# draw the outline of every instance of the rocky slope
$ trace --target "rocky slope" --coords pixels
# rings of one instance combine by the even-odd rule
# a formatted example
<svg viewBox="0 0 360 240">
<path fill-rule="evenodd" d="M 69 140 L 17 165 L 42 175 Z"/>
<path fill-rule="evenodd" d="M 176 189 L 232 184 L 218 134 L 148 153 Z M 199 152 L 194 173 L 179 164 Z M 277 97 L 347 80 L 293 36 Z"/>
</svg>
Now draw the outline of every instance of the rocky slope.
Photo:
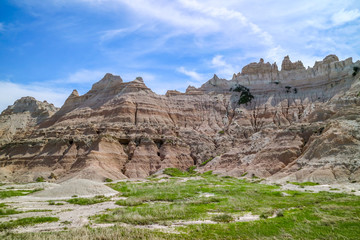
<svg viewBox="0 0 360 240">
<path fill-rule="evenodd" d="M 244 175 L 270 178 L 281 181 L 289 180 L 327 182 L 360 181 L 360 121 L 359 74 L 355 74 L 354 67 L 360 66 L 360 62 L 353 63 L 351 58 L 341 61 L 334 55 L 330 55 L 307 70 L 300 61 L 293 63 L 288 56 L 284 58 L 280 72 L 276 64 L 265 63 L 261 58 L 260 63 L 252 63 L 244 67 L 241 73 L 235 74 L 232 80 L 221 79 L 215 76 L 199 88 L 189 87 L 185 93 L 170 91 L 164 96 L 153 93 L 140 77 L 130 82 L 123 82 L 119 76 L 106 74 L 102 80 L 94 84 L 89 92 L 81 96 L 74 90 L 61 108 L 54 114 L 39 118 L 23 127 L 21 131 L 13 132 L 11 138 L 2 137 L 3 141 L 0 148 L 0 178 L 19 181 L 33 181 L 37 176 L 55 177 L 59 179 L 86 178 L 98 180 L 132 177 L 146 177 L 164 168 L 173 167 L 185 169 L 197 164 L 199 171 L 212 170 L 217 173 L 238 176 Z M 18 114 L 5 110 L 1 116 Z M 9 133 L 4 129 L 3 136 Z"/>
</svg>

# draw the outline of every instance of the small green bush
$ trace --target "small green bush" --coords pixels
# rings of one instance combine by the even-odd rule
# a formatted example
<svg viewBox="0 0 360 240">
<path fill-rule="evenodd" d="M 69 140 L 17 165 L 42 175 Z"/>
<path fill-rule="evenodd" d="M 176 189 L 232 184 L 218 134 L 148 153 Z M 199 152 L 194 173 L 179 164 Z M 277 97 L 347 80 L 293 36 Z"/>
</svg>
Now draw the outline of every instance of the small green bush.
<svg viewBox="0 0 360 240">
<path fill-rule="evenodd" d="M 113 180 L 109 178 L 107 178 L 106 177 L 105 182 L 113 182 Z"/>
<path fill-rule="evenodd" d="M 234 221 L 234 219 L 231 215 L 227 214 L 223 214 L 219 215 L 216 215 L 212 217 L 212 220 L 216 222 L 228 223 Z"/>
<path fill-rule="evenodd" d="M 36 181 L 37 182 L 44 182 L 45 181 L 44 177 L 41 176 L 37 178 Z"/>
<path fill-rule="evenodd" d="M 240 92 L 240 97 L 238 101 L 238 103 L 239 105 L 244 104 L 246 104 L 252 101 L 253 98 L 254 100 L 254 96 L 251 93 L 249 89 L 247 87 L 240 85 L 238 85 L 231 91 Z"/>
</svg>

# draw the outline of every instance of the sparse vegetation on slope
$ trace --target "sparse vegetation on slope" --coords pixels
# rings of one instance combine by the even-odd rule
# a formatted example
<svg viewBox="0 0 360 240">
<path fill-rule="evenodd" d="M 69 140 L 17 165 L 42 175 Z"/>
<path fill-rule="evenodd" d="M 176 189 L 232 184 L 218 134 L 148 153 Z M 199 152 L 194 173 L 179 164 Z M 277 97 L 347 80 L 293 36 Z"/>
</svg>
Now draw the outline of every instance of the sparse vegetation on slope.
<svg viewBox="0 0 360 240">
<path fill-rule="evenodd" d="M 92 198 L 74 198 L 67 200 L 68 203 L 80 205 L 90 205 L 99 203 L 103 202 L 111 200 L 110 199 L 109 197 L 105 197 L 105 196 L 100 195 Z"/>
</svg>

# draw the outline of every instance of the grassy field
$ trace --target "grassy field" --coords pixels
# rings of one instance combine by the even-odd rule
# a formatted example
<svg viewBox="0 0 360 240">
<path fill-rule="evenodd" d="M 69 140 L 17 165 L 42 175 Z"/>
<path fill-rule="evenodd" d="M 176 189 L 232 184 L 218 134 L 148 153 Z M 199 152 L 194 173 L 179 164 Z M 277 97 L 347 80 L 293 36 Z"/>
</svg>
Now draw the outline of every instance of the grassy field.
<svg viewBox="0 0 360 240">
<path fill-rule="evenodd" d="M 208 173 L 200 175 L 193 173 L 185 173 L 174 169 L 166 171 L 173 177 L 162 179 L 151 177 L 145 182 L 124 182 L 107 184 L 119 192 L 124 199 L 116 202 L 119 208 L 113 209 L 108 209 L 105 213 L 91 217 L 91 223 L 110 223 L 117 224 L 113 227 L 101 228 L 84 228 L 53 233 L 38 233 L 8 234 L 3 239 L 359 239 L 360 233 L 360 197 L 343 193 L 320 192 L 318 193 L 281 190 L 281 186 L 260 184 L 256 182 L 228 177 L 219 177 Z M 243 215 L 255 214 L 258 220 L 246 222 L 238 222 Z M 145 227 L 156 224 L 162 226 L 162 230 L 150 230 Z M 305 183 L 304 186 L 312 186 L 316 183 Z M 127 227 L 118 225 L 127 223 Z"/>
</svg>

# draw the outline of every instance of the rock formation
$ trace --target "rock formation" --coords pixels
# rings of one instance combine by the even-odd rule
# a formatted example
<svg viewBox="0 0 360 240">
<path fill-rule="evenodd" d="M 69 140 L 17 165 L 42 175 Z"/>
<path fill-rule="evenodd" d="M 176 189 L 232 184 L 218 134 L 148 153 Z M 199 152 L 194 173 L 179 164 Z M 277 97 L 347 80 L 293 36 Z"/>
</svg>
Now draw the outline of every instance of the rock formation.
<svg viewBox="0 0 360 240">
<path fill-rule="evenodd" d="M 208 171 L 235 176 L 249 176 L 266 177 L 281 181 L 289 180 L 327 182 L 360 181 L 360 125 L 359 73 L 353 77 L 353 67 L 360 66 L 360 62 L 353 63 L 351 58 L 341 61 L 334 55 L 330 55 L 306 70 L 300 62 L 292 63 L 287 55 L 284 59 L 280 72 L 276 64 L 265 63 L 262 58 L 259 63 L 252 63 L 246 66 L 229 81 L 215 76 L 199 88 L 189 86 L 185 93 L 170 90 L 164 95 L 158 95 L 151 91 L 140 77 L 130 82 L 125 82 L 118 76 L 107 74 L 99 82 L 94 84 L 89 92 L 81 96 L 74 90 L 59 110 L 41 105 L 27 108 L 26 116 L 32 116 L 31 121 L 22 121 L 20 128 L 13 119 L 21 113 L 18 101 L 2 113 L 0 119 L 10 119 L 7 123 L 1 120 L 0 179 L 12 181 L 32 181 L 39 176 L 48 177 L 56 175 L 60 180 L 72 178 L 87 178 L 96 180 L 146 177 L 164 168 L 176 167 L 184 170 L 196 164 L 199 171 Z M 239 105 L 238 101 L 245 88 L 255 97 L 250 101 Z M 9 122 L 13 125 L 12 130 L 8 126 Z M 205 160 L 209 163 L 200 166 Z"/>
<path fill-rule="evenodd" d="M 52 104 L 47 103 L 46 101 L 42 102 L 38 101 L 32 97 L 24 97 L 14 102 L 14 105 L 10 106 L 1 113 L 0 118 L 0 146 L 11 141 L 13 137 L 16 132 L 25 131 L 30 128 L 40 123 L 44 120 L 52 116 L 58 109 Z"/>
</svg>

